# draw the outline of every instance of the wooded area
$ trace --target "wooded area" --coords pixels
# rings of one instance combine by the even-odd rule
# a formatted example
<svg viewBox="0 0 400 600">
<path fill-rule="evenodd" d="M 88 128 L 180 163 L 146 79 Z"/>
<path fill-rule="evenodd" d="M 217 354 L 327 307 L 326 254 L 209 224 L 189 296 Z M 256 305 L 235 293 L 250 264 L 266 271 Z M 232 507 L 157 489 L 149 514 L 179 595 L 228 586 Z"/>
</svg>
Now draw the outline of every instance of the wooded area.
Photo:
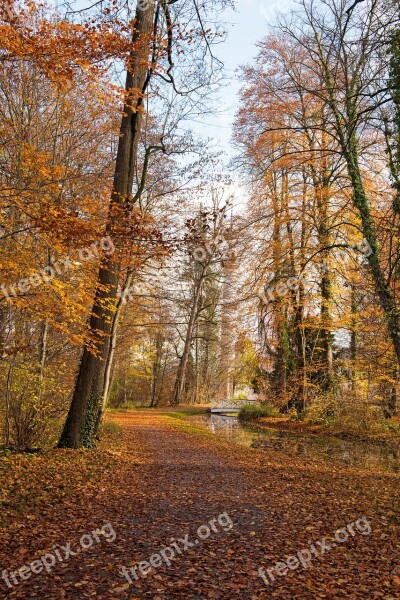
<svg viewBox="0 0 400 600">
<path fill-rule="evenodd" d="M 213 48 L 224 40 L 224 24 L 215 19 L 221 5 L 211 0 L 200 4 L 185 2 L 138 3 L 135 14 L 127 3 L 103 2 L 87 7 L 59 6 L 57 13 L 44 4 L 6 2 L 1 13 L 1 266 L 1 420 L 5 447 L 25 448 L 57 440 L 62 447 L 93 446 L 106 407 L 202 403 L 236 394 L 246 385 L 279 410 L 318 420 L 349 419 L 365 425 L 398 414 L 400 342 L 399 284 L 400 264 L 400 98 L 399 9 L 397 1 L 300 3 L 259 42 L 255 62 L 242 68 L 240 106 L 234 126 L 235 158 L 229 176 L 217 151 L 193 130 L 193 121 L 213 109 L 213 94 L 223 83 L 223 68 Z M 238 177 L 248 200 L 238 203 L 231 191 Z"/>
<path fill-rule="evenodd" d="M 400 598 L 400 0 L 289 0 L 257 36 L 242 25 L 265 14 L 264 7 L 231 0 L 2 0 L 0 16 L 0 596 L 22 600 L 176 598 L 184 600 L 281 599 Z M 224 50 L 238 56 L 229 34 L 235 7 L 240 13 L 244 49 L 251 42 L 254 58 L 235 64 L 235 77 L 220 57 Z M 214 133 L 227 127 L 230 109 L 229 143 Z"/>
</svg>

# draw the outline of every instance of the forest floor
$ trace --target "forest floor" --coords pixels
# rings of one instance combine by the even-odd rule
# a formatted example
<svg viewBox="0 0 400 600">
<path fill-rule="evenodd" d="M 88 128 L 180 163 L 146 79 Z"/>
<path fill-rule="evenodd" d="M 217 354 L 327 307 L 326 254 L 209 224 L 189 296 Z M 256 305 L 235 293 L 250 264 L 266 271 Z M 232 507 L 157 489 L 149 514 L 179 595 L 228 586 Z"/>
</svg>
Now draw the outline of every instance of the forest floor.
<svg viewBox="0 0 400 600">
<path fill-rule="evenodd" d="M 205 430 L 164 411 L 143 410 L 108 414 L 107 436 L 96 451 L 49 450 L 35 455 L 15 454 L 0 458 L 1 506 L 0 565 L 0 598 L 53 600 L 86 598 L 123 599 L 151 598 L 157 600 L 173 598 L 192 599 L 272 598 L 295 599 L 383 598 L 387 600 L 400 598 L 400 475 L 392 473 L 374 472 L 247 448 L 216 438 Z M 126 566 L 129 579 L 120 573 Z M 264 581 L 257 569 L 264 568 Z M 153 565 L 148 572 L 150 557 Z"/>
</svg>

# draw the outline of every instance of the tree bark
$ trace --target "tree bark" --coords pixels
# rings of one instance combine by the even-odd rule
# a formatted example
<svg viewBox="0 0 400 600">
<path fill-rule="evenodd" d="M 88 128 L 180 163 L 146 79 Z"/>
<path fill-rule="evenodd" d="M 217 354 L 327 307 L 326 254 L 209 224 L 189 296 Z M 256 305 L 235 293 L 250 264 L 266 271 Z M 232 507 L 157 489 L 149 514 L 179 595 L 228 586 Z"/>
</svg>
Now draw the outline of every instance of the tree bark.
<svg viewBox="0 0 400 600">
<path fill-rule="evenodd" d="M 398 368 L 395 368 L 393 372 L 393 383 L 391 387 L 387 404 L 384 408 L 384 412 L 385 418 L 390 418 L 398 414 L 398 383 L 399 377 Z"/>
<path fill-rule="evenodd" d="M 154 343 L 155 349 L 155 353 L 152 368 L 151 394 L 150 403 L 150 407 L 156 407 L 158 404 L 159 396 L 160 380 L 160 376 L 162 365 L 163 353 L 164 347 L 164 343 L 165 339 L 162 331 L 157 331 L 155 335 L 155 339 Z M 160 319 L 161 321 L 161 314 Z"/>
<path fill-rule="evenodd" d="M 84 348 L 77 376 L 71 405 L 58 447 L 77 448 L 82 446 L 93 447 L 95 438 L 99 407 L 102 399 L 106 361 L 108 356 L 113 318 L 117 295 L 119 275 L 118 244 L 115 254 L 103 256 L 99 271 L 94 302 L 89 322 L 89 331 L 94 341 L 94 348 L 87 344 Z M 123 109 L 112 192 L 106 229 L 106 233 L 116 242 L 121 219 L 128 214 L 132 207 L 132 192 L 137 156 L 138 145 L 141 129 L 143 97 L 148 79 L 148 67 L 154 11 L 154 0 L 149 0 L 144 9 L 137 8 L 132 39 L 132 49 L 125 87 L 127 96 Z"/>
<path fill-rule="evenodd" d="M 102 422 L 107 405 L 111 386 L 111 374 L 117 339 L 117 332 L 120 315 L 123 307 L 126 301 L 133 277 L 133 271 L 129 269 L 119 298 L 118 299 L 114 314 L 113 313 L 109 339 L 107 356 L 105 360 L 104 369 L 103 386 L 102 397 L 98 409 L 94 435 L 97 436 Z"/>
<path fill-rule="evenodd" d="M 370 251 L 367 260 L 374 283 L 379 302 L 385 316 L 387 327 L 398 363 L 400 366 L 400 314 L 397 308 L 394 296 L 390 288 L 380 263 L 380 247 L 378 241 L 375 222 L 371 213 L 370 204 L 364 186 L 359 164 L 359 151 L 356 132 L 359 125 L 359 93 L 358 87 L 360 76 L 360 70 L 367 63 L 364 53 L 359 59 L 355 75 L 347 85 L 344 110 L 346 117 L 345 121 L 339 107 L 336 95 L 337 86 L 333 79 L 328 60 L 321 43 L 319 36 L 314 28 L 315 41 L 317 45 L 320 64 L 322 68 L 323 78 L 328 92 L 327 103 L 332 113 L 337 137 L 347 168 L 353 191 L 353 202 L 360 216 L 364 239 L 369 245 Z M 364 51 L 368 41 L 367 37 L 364 41 Z M 346 54 L 344 58 L 347 62 L 348 58 Z M 372 11 L 370 17 L 374 16 Z"/>
<path fill-rule="evenodd" d="M 180 360 L 174 387 L 173 405 L 178 405 L 182 399 L 186 378 L 186 373 L 190 349 L 193 336 L 194 327 L 196 322 L 203 278 L 201 275 L 195 285 L 193 299 L 190 311 L 189 321 L 186 333 L 183 353 Z"/>
<path fill-rule="evenodd" d="M 388 330 L 393 346 L 394 351 L 399 365 L 400 365 L 400 314 L 397 308 L 394 296 L 388 284 L 380 264 L 380 247 L 377 239 L 376 228 L 371 213 L 368 199 L 365 192 L 358 162 L 357 148 L 353 140 L 349 145 L 349 151 L 345 153 L 349 176 L 351 180 L 354 194 L 353 200 L 361 219 L 363 235 L 369 246 L 369 254 L 366 258 L 368 262 L 375 286 L 375 289 L 385 316 Z"/>
<path fill-rule="evenodd" d="M 356 366 L 357 357 L 358 341 L 358 309 L 356 292 L 356 288 L 354 284 L 351 284 L 351 327 L 350 348 L 351 370 L 351 385 L 353 393 L 355 392 L 356 388 L 356 381 L 357 377 Z"/>
</svg>

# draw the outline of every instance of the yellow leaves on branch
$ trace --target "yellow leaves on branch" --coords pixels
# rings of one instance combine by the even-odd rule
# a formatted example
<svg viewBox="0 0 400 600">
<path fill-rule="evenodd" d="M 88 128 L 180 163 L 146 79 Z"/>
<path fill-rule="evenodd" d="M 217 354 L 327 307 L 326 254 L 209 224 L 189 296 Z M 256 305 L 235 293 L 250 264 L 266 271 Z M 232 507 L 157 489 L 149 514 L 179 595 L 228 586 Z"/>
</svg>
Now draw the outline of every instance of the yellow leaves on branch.
<svg viewBox="0 0 400 600">
<path fill-rule="evenodd" d="M 52 16 L 50 7 L 43 3 L 39 4 L 23 1 L 19 3 L 14 2 L 12 7 L 2 7 L 0 14 L 0 44 L 3 60 L 20 60 L 33 61 L 50 80 L 60 85 L 64 85 L 73 80 L 77 73 L 100 77 L 107 71 L 109 59 L 118 59 L 126 61 L 131 49 L 131 44 L 128 27 L 116 19 L 104 21 L 100 20 L 77 24 Z"/>
</svg>

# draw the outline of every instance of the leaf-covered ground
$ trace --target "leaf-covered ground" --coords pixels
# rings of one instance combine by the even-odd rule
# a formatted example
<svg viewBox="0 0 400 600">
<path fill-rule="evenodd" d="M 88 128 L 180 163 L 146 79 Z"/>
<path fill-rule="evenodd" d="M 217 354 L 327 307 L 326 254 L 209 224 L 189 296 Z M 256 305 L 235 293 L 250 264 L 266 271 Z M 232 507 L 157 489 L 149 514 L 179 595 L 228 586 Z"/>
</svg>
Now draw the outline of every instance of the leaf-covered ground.
<svg viewBox="0 0 400 600">
<path fill-rule="evenodd" d="M 280 454 L 246 448 L 219 441 L 206 432 L 160 411 L 138 411 L 110 416 L 122 427 L 97 451 L 78 451 L 55 450 L 39 455 L 13 455 L 0 459 L 1 507 L 0 568 L 9 574 L 69 543 L 76 553 L 43 572 L 21 571 L 27 577 L 10 586 L 2 579 L 0 583 L 0 597 L 24 599 L 68 599 L 97 597 L 106 599 L 163 598 L 199 599 L 263 598 L 304 599 L 327 598 L 400 598 L 400 488 L 398 475 L 377 473 L 286 457 Z M 258 567 L 268 569 L 305 549 L 321 548 L 320 542 L 326 538 L 325 544 L 336 544 L 320 556 L 281 575 L 273 570 L 267 586 L 258 573 Z M 144 576 L 137 568 L 130 584 L 120 572 L 123 567 L 132 567 L 163 551 L 169 557 L 166 547 L 175 548 L 175 558 L 154 567 Z M 345 542 L 335 543 L 333 536 L 336 530 L 355 522 L 364 516 L 372 528 L 368 536 L 355 529 Z M 81 547 L 80 538 L 108 524 L 116 535 L 115 539 L 98 536 L 99 541 L 86 550 Z"/>
</svg>

